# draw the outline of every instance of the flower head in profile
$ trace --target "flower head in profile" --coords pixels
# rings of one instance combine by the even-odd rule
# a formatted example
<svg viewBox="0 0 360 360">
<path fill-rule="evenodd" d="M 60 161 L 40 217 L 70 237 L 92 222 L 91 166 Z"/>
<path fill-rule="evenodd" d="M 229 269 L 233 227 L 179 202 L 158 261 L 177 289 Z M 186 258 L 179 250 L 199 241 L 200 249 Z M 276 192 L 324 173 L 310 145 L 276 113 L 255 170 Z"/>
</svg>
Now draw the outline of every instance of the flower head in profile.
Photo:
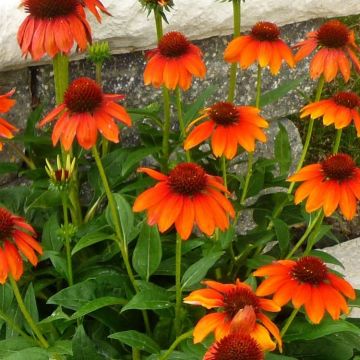
<svg viewBox="0 0 360 360">
<path fill-rule="evenodd" d="M 133 210 L 137 212 L 146 210 L 148 215 L 148 224 L 153 225 L 157 224 L 160 232 L 166 231 L 174 224 L 178 233 L 183 240 L 188 239 L 195 224 L 206 235 L 211 236 L 217 227 L 224 232 L 229 226 L 228 216 L 234 217 L 235 213 L 230 201 L 222 194 L 228 192 L 218 177 L 208 175 L 203 168 L 196 164 L 192 163 L 180 163 L 167 175 L 148 168 L 141 168 L 137 171 L 144 172 L 159 182 L 153 187 L 140 194 L 134 203 Z"/>
<path fill-rule="evenodd" d="M 259 115 L 260 110 L 258 108 L 249 106 L 237 106 L 228 102 L 219 102 L 204 110 L 201 116 L 193 121 L 188 128 L 204 118 L 207 119 L 202 124 L 195 127 L 187 137 L 184 143 L 185 150 L 188 150 L 196 146 L 211 136 L 211 147 L 215 156 L 219 157 L 223 155 L 228 159 L 232 159 L 237 154 L 238 144 L 247 151 L 252 153 L 255 149 L 255 140 L 266 142 L 266 137 L 262 129 L 268 127 L 268 123 Z"/>
<path fill-rule="evenodd" d="M 279 329 L 262 311 L 279 312 L 281 309 L 274 301 L 257 296 L 253 291 L 250 286 L 237 280 L 235 284 L 224 284 L 213 281 L 203 281 L 207 288 L 193 291 L 184 300 L 185 303 L 193 305 L 199 305 L 209 309 L 219 309 L 219 311 L 210 313 L 201 318 L 195 327 L 193 333 L 194 339 L 194 343 L 199 343 L 209 334 L 214 332 L 216 341 L 219 341 L 232 332 L 249 334 L 253 339 L 255 339 L 263 350 L 275 350 L 276 344 L 271 337 L 272 334 L 281 350 L 282 344 Z"/>
<path fill-rule="evenodd" d="M 330 98 L 311 103 L 305 106 L 301 111 L 300 117 L 303 118 L 310 115 L 311 118 L 314 119 L 322 117 L 323 123 L 326 126 L 334 124 L 336 129 L 341 129 L 347 127 L 353 120 L 357 131 L 358 136 L 360 136 L 360 116 L 359 112 L 360 100 L 359 96 L 352 92 L 339 92 Z"/>
<path fill-rule="evenodd" d="M 189 89 L 193 76 L 204 78 L 206 73 L 206 68 L 202 58 L 202 53 L 200 49 L 189 41 L 182 33 L 173 31 L 164 35 L 160 41 L 157 48 L 147 53 L 148 62 L 146 65 L 144 73 L 144 81 L 145 85 L 151 84 L 156 87 L 163 85 L 167 88 L 172 90 L 178 87 L 184 90 Z"/>
<path fill-rule="evenodd" d="M 326 82 L 332 81 L 340 71 L 346 83 L 350 77 L 351 61 L 357 71 L 360 71 L 360 61 L 356 53 L 360 50 L 355 41 L 355 37 L 354 32 L 341 22 L 337 20 L 330 20 L 322 25 L 318 30 L 307 34 L 307 39 L 300 42 L 294 46 L 298 51 L 294 57 L 297 62 L 310 55 L 311 53 L 316 52 L 310 63 L 310 78 L 315 79 L 323 75 Z"/>
<path fill-rule="evenodd" d="M 14 132 L 18 131 L 18 129 L 14 126 L 9 123 L 4 119 L 0 117 L 0 152 L 3 148 L 3 143 L 1 142 L 1 138 L 3 138 L 10 139 L 14 137 Z M 14 94 L 15 90 L 12 90 L 7 93 L 3 95 L 0 95 L 0 113 L 6 113 L 13 107 L 16 102 L 15 100 L 10 98 L 10 97 Z"/>
<path fill-rule="evenodd" d="M 56 163 L 57 165 L 57 169 L 54 169 L 50 162 L 45 158 L 46 164 L 45 171 L 46 171 L 50 179 L 51 188 L 61 191 L 66 189 L 71 180 L 74 171 L 76 159 L 74 157 L 71 161 L 71 157 L 68 153 L 64 165 L 59 155 L 57 155 Z"/>
<path fill-rule="evenodd" d="M 295 192 L 295 205 L 306 199 L 305 210 L 310 213 L 321 208 L 323 209 L 325 216 L 329 216 L 339 207 L 342 213 L 347 220 L 351 220 L 355 215 L 357 202 L 360 198 L 360 170 L 350 155 L 340 153 L 331 156 L 319 163 L 305 166 L 295 174 L 289 177 L 288 181 L 295 182 L 302 182 Z"/>
<path fill-rule="evenodd" d="M 265 360 L 264 353 L 260 346 L 252 337 L 247 334 L 233 332 L 213 344 L 206 353 L 203 360 Z"/>
<path fill-rule="evenodd" d="M 230 42 L 225 50 L 224 55 L 225 61 L 232 63 L 238 62 L 241 68 L 246 69 L 256 61 L 261 68 L 269 66 L 271 73 L 275 76 L 280 70 L 283 60 L 291 67 L 294 67 L 295 63 L 293 55 L 290 48 L 284 41 L 280 39 L 280 30 L 277 25 L 270 22 L 258 22 L 253 26 L 249 35 L 246 35 L 237 37 Z"/>
<path fill-rule="evenodd" d="M 69 54 L 75 42 L 81 51 L 86 50 L 88 43 L 91 43 L 91 28 L 87 21 L 83 7 L 78 0 L 23 0 L 21 4 L 29 15 L 25 18 L 18 31 L 17 38 L 22 54 L 26 57 L 29 53 L 34 60 L 39 60 L 46 54 L 52 57 L 60 53 Z"/>
<path fill-rule="evenodd" d="M 22 218 L 13 214 L 3 207 L 0 207 L 0 284 L 4 284 L 8 278 L 9 272 L 15 280 L 19 280 L 23 273 L 23 261 L 20 253 L 29 260 L 32 265 L 36 266 L 38 262 L 38 258 L 35 252 L 42 254 L 42 248 L 39 243 L 35 240 L 36 233 L 32 226 L 26 223 L 25 219 Z"/>
<path fill-rule="evenodd" d="M 108 140 L 115 143 L 119 143 L 119 129 L 114 120 L 115 119 L 131 127 L 131 118 L 123 107 L 115 102 L 123 99 L 123 95 L 104 94 L 100 86 L 93 80 L 84 76 L 73 81 L 68 88 L 64 97 L 64 102 L 53 110 L 43 119 L 39 122 L 38 127 L 42 127 L 46 124 L 58 118 L 53 130 L 52 137 L 54 147 L 60 140 L 65 150 L 69 150 L 72 145 L 75 135 L 81 147 L 88 150 L 96 144 L 98 131 Z"/>
<path fill-rule="evenodd" d="M 100 21 L 101 23 L 101 16 L 99 12 L 99 10 L 109 16 L 111 16 L 111 15 L 107 10 L 100 0 L 80 0 L 81 4 L 86 8 L 95 16 L 99 23 Z"/>
<path fill-rule="evenodd" d="M 259 286 L 256 291 L 258 296 L 266 296 L 274 294 L 273 299 L 278 305 L 283 306 L 291 300 L 294 307 L 298 309 L 302 306 L 304 306 L 306 313 L 311 321 L 316 324 L 320 323 L 326 310 L 334 320 L 339 319 L 341 312 L 348 314 L 349 310 L 344 296 L 355 300 L 355 292 L 351 285 L 344 279 L 330 272 L 322 260 L 313 256 L 305 256 L 295 261 L 291 260 L 280 260 L 260 268 L 254 272 L 254 276 L 265 276 L 266 278 Z"/>
</svg>

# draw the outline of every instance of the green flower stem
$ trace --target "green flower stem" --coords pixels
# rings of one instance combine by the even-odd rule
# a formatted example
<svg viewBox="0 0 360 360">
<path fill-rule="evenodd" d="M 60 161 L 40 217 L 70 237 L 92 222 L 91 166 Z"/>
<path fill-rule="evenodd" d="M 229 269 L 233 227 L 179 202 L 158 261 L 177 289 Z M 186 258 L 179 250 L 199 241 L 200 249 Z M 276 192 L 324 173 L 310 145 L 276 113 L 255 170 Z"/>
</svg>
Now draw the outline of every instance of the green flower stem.
<svg viewBox="0 0 360 360">
<path fill-rule="evenodd" d="M 314 123 L 314 119 L 310 119 L 307 131 L 305 142 L 301 156 L 298 164 L 297 165 L 295 172 L 297 172 L 301 169 L 306 158 L 306 157 L 309 147 L 312 135 Z M 321 76 L 318 83 L 315 99 L 314 101 L 316 102 L 320 100 L 325 81 L 323 76 Z M 291 194 L 294 188 L 296 182 L 292 182 L 290 185 L 288 190 L 288 194 Z"/>
<path fill-rule="evenodd" d="M 247 194 L 250 181 L 252 174 L 252 168 L 254 157 L 254 153 L 249 151 L 248 156 L 248 162 L 247 173 L 243 190 L 241 197 L 240 204 L 243 205 L 245 204 Z M 262 70 L 260 66 L 258 64 L 257 75 L 256 97 L 256 99 L 255 103 L 257 108 L 260 108 L 261 93 L 262 81 Z"/>
<path fill-rule="evenodd" d="M 159 357 L 159 360 L 167 360 L 172 353 L 181 342 L 191 337 L 193 333 L 193 329 L 190 330 L 177 337 L 170 347 L 169 348 L 163 355 Z"/>
<path fill-rule="evenodd" d="M 136 349 L 137 348 L 132 348 L 132 359 L 135 360 L 141 360 L 141 355 L 140 350 Z"/>
<path fill-rule="evenodd" d="M 157 41 L 160 42 L 161 38 L 163 37 L 163 33 L 162 18 L 160 11 L 157 9 L 154 10 L 155 21 L 157 37 Z"/>
<path fill-rule="evenodd" d="M 71 254 L 71 248 L 69 232 L 69 228 L 68 207 L 68 202 L 67 193 L 63 192 L 62 196 L 63 218 L 64 223 L 65 239 L 65 245 L 67 262 L 67 266 L 68 280 L 69 286 L 72 286 L 74 284 L 73 279 L 72 261 Z"/>
<path fill-rule="evenodd" d="M 24 154 L 17 146 L 17 145 L 10 141 L 4 141 L 3 139 L 1 140 L 7 143 L 7 144 L 21 160 L 23 160 L 29 168 L 29 169 L 34 170 L 36 169 L 36 167 L 33 161 Z"/>
<path fill-rule="evenodd" d="M 68 56 L 58 53 L 53 59 L 54 82 L 55 86 L 55 92 L 56 104 L 59 105 L 63 103 L 65 91 L 67 90 L 69 83 L 69 60 Z M 79 183 L 77 171 L 75 167 L 73 174 L 73 182 L 74 186 L 70 190 L 69 198 L 72 205 L 70 208 L 71 213 L 72 221 L 76 226 L 82 223 L 82 213 L 79 198 Z M 61 148 L 63 160 L 65 162 L 66 155 L 66 151 L 62 148 Z M 70 149 L 69 153 L 72 154 L 72 149 Z"/>
<path fill-rule="evenodd" d="M 170 127 L 170 115 L 171 117 L 170 108 L 170 97 L 168 89 L 164 86 L 162 87 L 163 99 L 164 110 L 163 129 L 163 140 L 162 144 L 163 160 L 162 168 L 165 172 L 168 167 L 169 149 Z M 159 42 L 163 36 L 163 32 L 162 19 L 161 15 L 158 9 L 155 9 L 154 12 L 155 21 L 157 37 L 157 41 Z"/>
<path fill-rule="evenodd" d="M 179 336 L 181 329 L 181 310 L 182 300 L 181 277 L 181 270 L 182 248 L 182 241 L 181 237 L 177 234 L 176 239 L 176 269 L 175 273 L 176 281 L 176 293 L 175 316 L 175 332 L 176 336 Z"/>
<path fill-rule="evenodd" d="M 12 288 L 19 307 L 23 315 L 29 326 L 40 342 L 42 347 L 46 349 L 46 348 L 50 347 L 47 341 L 44 337 L 30 314 L 27 309 L 24 303 L 18 287 L 16 282 L 13 278 L 11 274 L 9 277 L 10 283 Z"/>
<path fill-rule="evenodd" d="M 54 57 L 53 62 L 54 79 L 55 85 L 55 90 L 56 104 L 59 105 L 64 101 L 64 95 L 69 83 L 69 61 L 68 56 L 59 53 Z"/>
<path fill-rule="evenodd" d="M 241 197 L 240 203 L 242 206 L 245 205 L 248 189 L 250 181 L 252 174 L 252 166 L 253 162 L 254 154 L 253 152 L 249 152 L 248 155 L 248 162 L 247 173 L 243 190 Z"/>
<path fill-rule="evenodd" d="M 97 83 L 102 87 L 102 69 L 103 63 L 101 62 L 96 62 L 95 65 L 95 78 Z M 102 137 L 101 148 L 102 152 L 102 156 L 105 156 L 108 152 L 109 142 L 106 138 Z"/>
<path fill-rule="evenodd" d="M 176 104 L 178 116 L 179 126 L 180 127 L 181 141 L 182 141 L 185 139 L 186 133 L 184 120 L 183 115 L 182 106 L 182 102 L 181 91 L 179 87 L 177 87 L 176 92 Z M 187 162 L 191 162 L 191 158 L 190 153 L 189 151 L 185 151 L 186 158 Z"/>
<path fill-rule="evenodd" d="M 221 163 L 222 173 L 224 184 L 224 185 L 227 189 L 227 162 L 225 157 L 224 154 L 221 158 Z"/>
<path fill-rule="evenodd" d="M 0 319 L 1 319 L 7 323 L 12 329 L 24 338 L 28 340 L 33 341 L 34 339 L 27 334 L 20 328 L 18 326 L 13 320 L 0 310 Z M 41 345 L 41 344 L 37 339 L 36 341 L 40 347 Z"/>
<path fill-rule="evenodd" d="M 338 152 L 341 141 L 342 131 L 342 129 L 338 129 L 337 131 L 336 138 L 334 143 L 333 150 L 332 149 L 333 154 L 337 154 Z"/>
<path fill-rule="evenodd" d="M 322 210 L 320 210 L 313 221 L 311 221 L 305 232 L 299 240 L 286 257 L 285 259 L 288 259 L 292 257 L 302 244 L 303 244 L 310 234 L 315 227 L 322 222 L 324 216 Z"/>
<path fill-rule="evenodd" d="M 312 234 L 311 235 L 311 239 L 312 239 L 317 235 L 320 230 L 322 223 L 322 222 L 324 218 L 324 214 L 322 211 L 322 214 L 317 223 Z M 309 255 L 309 254 L 311 251 L 314 244 L 313 240 L 312 242 L 311 240 L 310 242 L 308 242 L 305 250 L 303 254 L 304 256 Z"/>
<path fill-rule="evenodd" d="M 240 36 L 241 20 L 241 0 L 234 0 L 232 1 L 233 5 L 233 13 L 234 33 L 234 38 Z M 228 99 L 226 99 L 230 102 L 233 102 L 235 98 L 236 79 L 237 77 L 237 64 L 236 62 L 231 65 L 230 71 L 229 88 Z"/>
<path fill-rule="evenodd" d="M 284 326 L 281 331 L 281 337 L 283 337 L 289 328 L 291 324 L 295 318 L 299 310 L 300 309 L 294 309 L 286 321 L 286 322 Z"/>
<path fill-rule="evenodd" d="M 110 188 L 105 171 L 96 146 L 92 146 L 92 153 L 96 163 L 105 191 L 107 197 L 112 220 L 114 224 L 116 236 L 116 241 L 119 247 L 125 266 L 128 275 L 131 283 L 136 293 L 138 293 L 139 289 L 135 279 L 135 277 L 130 264 L 128 253 L 127 245 L 123 236 L 123 234 L 120 219 L 115 200 Z M 142 311 L 145 325 L 147 333 L 150 333 L 150 326 L 148 317 L 146 311 Z"/>
</svg>

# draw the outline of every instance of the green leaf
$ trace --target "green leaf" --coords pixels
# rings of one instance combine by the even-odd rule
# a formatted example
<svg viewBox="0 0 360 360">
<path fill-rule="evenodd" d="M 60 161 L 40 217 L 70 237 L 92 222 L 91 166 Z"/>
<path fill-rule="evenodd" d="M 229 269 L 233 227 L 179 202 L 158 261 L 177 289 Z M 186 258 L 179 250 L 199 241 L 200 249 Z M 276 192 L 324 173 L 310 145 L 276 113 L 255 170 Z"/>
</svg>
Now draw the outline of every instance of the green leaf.
<svg viewBox="0 0 360 360">
<path fill-rule="evenodd" d="M 21 351 L 22 350 L 31 348 L 35 346 L 35 342 L 30 340 L 19 337 L 12 337 L 5 340 L 1 340 L 0 343 L 0 358 L 3 359 L 13 354 Z"/>
<path fill-rule="evenodd" d="M 307 242 L 309 247 L 311 248 L 312 247 L 325 236 L 329 233 L 331 232 L 332 226 L 330 225 L 321 225 L 319 230 L 318 231 L 314 231 L 309 237 Z"/>
<path fill-rule="evenodd" d="M 288 94 L 291 90 L 295 90 L 304 80 L 307 77 L 303 76 L 289 81 L 284 82 L 278 86 L 273 90 L 268 91 L 262 94 L 260 102 L 262 108 L 263 107 L 273 103 L 277 101 Z"/>
<path fill-rule="evenodd" d="M 113 195 L 116 203 L 119 216 L 124 240 L 128 244 L 133 238 L 134 230 L 134 215 L 130 206 L 123 196 L 115 192 Z M 106 210 L 106 218 L 109 224 L 113 226 L 113 220 L 109 205 Z"/>
<path fill-rule="evenodd" d="M 103 241 L 108 240 L 114 240 L 114 236 L 101 232 L 95 232 L 93 233 L 89 233 L 79 239 L 79 240 L 74 247 L 72 251 L 72 255 L 76 254 L 78 252 L 83 249 Z"/>
<path fill-rule="evenodd" d="M 72 341 L 73 360 L 100 360 L 104 358 L 98 354 L 95 346 L 93 341 L 86 335 L 84 328 L 81 324 L 77 329 Z"/>
<path fill-rule="evenodd" d="M 42 191 L 34 190 L 27 200 L 25 206 L 25 212 L 27 212 L 31 209 L 38 208 L 48 209 L 46 208 L 53 208 L 57 206 L 61 205 L 61 197 L 59 193 L 54 191 L 46 190 L 48 191 Z"/>
<path fill-rule="evenodd" d="M 19 165 L 15 163 L 1 163 L 0 170 L 0 175 L 2 175 L 10 173 L 15 173 L 19 171 L 20 169 Z"/>
<path fill-rule="evenodd" d="M 318 250 L 312 250 L 311 253 L 311 255 L 321 258 L 324 262 L 337 265 L 341 267 L 345 270 L 345 268 L 343 264 L 337 259 L 333 256 L 325 252 Z"/>
<path fill-rule="evenodd" d="M 54 321 L 61 320 L 66 320 L 66 321 L 70 320 L 70 317 L 62 311 L 62 309 L 60 305 L 51 315 L 44 319 L 40 321 L 40 324 L 46 324 L 50 323 Z"/>
<path fill-rule="evenodd" d="M 150 226 L 144 221 L 133 255 L 133 266 L 136 271 L 144 280 L 148 281 L 150 276 L 156 271 L 161 262 L 162 254 L 162 248 L 161 239 L 158 230 L 157 226 Z"/>
<path fill-rule="evenodd" d="M 32 347 L 30 348 L 24 349 L 12 354 L 1 359 L 6 360 L 49 360 L 49 356 L 48 352 L 44 349 L 43 349 L 36 347 Z"/>
<path fill-rule="evenodd" d="M 42 237 L 42 245 L 45 250 L 49 250 L 58 251 L 63 247 L 63 242 L 61 236 L 59 236 L 59 232 L 60 226 L 58 221 L 57 214 L 54 213 L 45 224 L 43 228 Z"/>
<path fill-rule="evenodd" d="M 158 288 L 153 290 L 149 289 L 142 291 L 134 296 L 128 303 L 128 304 L 123 307 L 121 311 L 122 312 L 133 309 L 141 310 L 145 310 L 149 309 L 154 310 L 162 309 L 171 307 L 172 305 L 169 299 L 171 294 L 165 290 L 161 291 Z"/>
<path fill-rule="evenodd" d="M 47 302 L 49 304 L 61 305 L 61 306 L 75 310 L 79 309 L 79 308 L 95 298 L 95 290 L 97 285 L 96 281 L 92 279 L 89 279 L 83 282 L 82 282 L 61 290 L 57 293 L 50 297 Z"/>
<path fill-rule="evenodd" d="M 193 103 L 189 109 L 185 111 L 184 116 L 184 122 L 185 126 L 196 117 L 198 113 L 204 106 L 206 100 L 214 94 L 217 89 L 217 86 L 212 85 L 208 87 L 207 87 L 205 91 L 198 95 L 195 102 Z"/>
<path fill-rule="evenodd" d="M 32 283 L 29 284 L 31 285 L 29 285 L 24 298 L 24 302 L 27 309 L 36 323 L 39 319 L 39 315 L 38 311 L 37 306 L 34 289 Z"/>
<path fill-rule="evenodd" d="M 182 289 L 188 289 L 192 286 L 199 283 L 206 275 L 209 270 L 218 260 L 225 252 L 221 251 L 206 256 L 190 266 L 185 272 L 183 276 L 181 281 L 182 285 Z"/>
<path fill-rule="evenodd" d="M 279 121 L 279 131 L 275 139 L 275 157 L 278 163 L 280 171 L 280 175 L 287 174 L 290 168 L 291 164 L 291 148 L 289 140 L 288 134 L 285 127 Z"/>
<path fill-rule="evenodd" d="M 52 346 L 47 349 L 48 352 L 54 355 L 73 355 L 72 348 L 72 341 L 68 340 L 57 340 Z"/>
<path fill-rule="evenodd" d="M 266 353 L 265 360 L 297 360 L 296 358 L 292 357 L 290 357 L 282 355 L 270 353 Z"/>
<path fill-rule="evenodd" d="M 82 317 L 90 313 L 107 306 L 120 305 L 124 305 L 128 302 L 126 299 L 114 297 L 100 297 L 102 298 L 95 299 L 87 303 L 79 308 L 71 317 L 72 320 L 75 319 Z"/>
<path fill-rule="evenodd" d="M 311 340 L 323 337 L 334 333 L 345 332 L 351 332 L 355 334 L 360 335 L 360 329 L 355 325 L 345 320 L 340 319 L 335 321 L 329 318 L 323 319 L 321 323 L 317 325 L 311 324 L 304 318 L 296 318 L 289 329 L 284 338 L 284 342 L 291 342 L 297 340 Z"/>
<path fill-rule="evenodd" d="M 281 258 L 282 258 L 286 255 L 289 250 L 290 238 L 290 234 L 288 226 L 285 222 L 280 219 L 273 219 L 273 222 L 276 235 L 277 239 L 278 240 L 281 254 Z"/>
<path fill-rule="evenodd" d="M 160 347 L 156 343 L 156 342 L 146 335 L 134 330 L 128 330 L 130 331 L 125 331 L 112 334 L 107 337 L 118 340 L 120 342 L 139 350 L 147 352 L 151 354 L 160 352 Z"/>
<path fill-rule="evenodd" d="M 148 147 L 146 148 L 142 148 L 132 151 L 131 152 L 125 160 L 122 165 L 121 174 L 123 176 L 125 176 L 131 173 L 140 162 L 146 157 L 156 152 L 161 148 L 159 147 Z"/>
<path fill-rule="evenodd" d="M 254 258 L 247 259 L 246 263 L 249 268 L 252 269 L 256 269 L 260 267 L 261 266 L 270 264 L 272 261 L 276 260 L 274 257 L 267 255 L 260 254 L 253 257 Z"/>
</svg>

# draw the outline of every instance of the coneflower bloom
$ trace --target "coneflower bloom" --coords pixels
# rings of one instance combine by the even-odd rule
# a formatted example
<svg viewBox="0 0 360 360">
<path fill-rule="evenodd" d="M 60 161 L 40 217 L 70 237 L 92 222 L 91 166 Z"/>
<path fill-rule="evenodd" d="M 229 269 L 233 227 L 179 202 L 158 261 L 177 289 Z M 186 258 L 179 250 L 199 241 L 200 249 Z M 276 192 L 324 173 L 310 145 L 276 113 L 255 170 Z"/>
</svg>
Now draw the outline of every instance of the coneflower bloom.
<svg viewBox="0 0 360 360">
<path fill-rule="evenodd" d="M 356 165 L 353 159 L 349 155 L 340 153 L 331 156 L 319 163 L 308 165 L 295 174 L 289 177 L 288 181 L 295 182 L 303 182 L 297 189 L 295 193 L 295 204 L 298 204 L 307 198 L 305 207 L 306 211 L 310 213 L 322 208 L 326 216 L 330 216 L 339 206 L 342 213 L 347 220 L 351 220 L 355 215 L 357 202 L 360 198 L 360 170 Z"/>
<path fill-rule="evenodd" d="M 206 353 L 203 360 L 265 360 L 264 353 L 259 344 L 250 336 L 246 334 L 233 332 L 213 344 Z"/>
<path fill-rule="evenodd" d="M 40 60 L 46 53 L 52 58 L 59 53 L 68 54 L 76 42 L 81 51 L 86 50 L 88 43 L 91 43 L 91 29 L 86 17 L 83 7 L 78 0 L 23 0 L 21 4 L 29 14 L 25 19 L 18 30 L 17 39 L 23 55 L 26 57 L 29 53 L 34 60 Z"/>
<path fill-rule="evenodd" d="M 339 92 L 330 98 L 322 100 L 306 105 L 301 111 L 300 117 L 303 118 L 310 115 L 311 119 L 322 117 L 323 123 L 326 126 L 334 124 L 336 129 L 341 129 L 348 126 L 353 120 L 357 131 L 358 136 L 360 136 L 360 115 L 359 113 L 360 99 L 354 92 Z"/>
<path fill-rule="evenodd" d="M 38 262 L 38 258 L 35 251 L 39 254 L 42 254 L 42 248 L 39 243 L 35 240 L 36 233 L 32 226 L 26 223 L 24 219 L 11 213 L 6 209 L 0 206 L 0 283 L 3 284 L 5 283 L 9 274 L 16 280 L 19 280 L 23 273 L 23 261 L 20 255 L 20 253 L 26 257 L 32 265 L 36 266 Z"/>
<path fill-rule="evenodd" d="M 38 125 L 40 127 L 58 118 L 52 134 L 52 140 L 54 147 L 60 139 L 65 150 L 69 150 L 76 135 L 79 145 L 88 150 L 96 144 L 98 131 L 108 140 L 115 143 L 119 143 L 119 129 L 114 120 L 115 119 L 131 127 L 131 118 L 123 107 L 115 102 L 124 98 L 123 95 L 104 94 L 101 88 L 94 80 L 85 77 L 81 77 L 72 82 L 65 93 L 64 102 L 49 113 Z"/>
<path fill-rule="evenodd" d="M 235 284 L 224 284 L 213 281 L 203 281 L 207 288 L 193 291 L 184 300 L 185 303 L 193 305 L 199 305 L 209 309 L 219 309 L 219 311 L 210 313 L 201 318 L 195 327 L 193 333 L 194 339 L 194 343 L 199 343 L 209 334 L 214 332 L 216 341 L 220 340 L 232 332 L 239 332 L 248 334 L 258 342 L 262 349 L 267 350 L 275 350 L 276 344 L 271 338 L 270 334 L 275 338 L 281 350 L 282 344 L 279 329 L 262 311 L 278 312 L 282 309 L 273 301 L 269 299 L 264 299 L 256 295 L 253 291 L 250 286 L 237 280 Z"/>
<path fill-rule="evenodd" d="M 341 312 L 348 314 L 349 310 L 344 296 L 355 300 L 355 292 L 351 285 L 344 279 L 330 272 L 322 260 L 316 257 L 310 256 L 305 256 L 296 261 L 290 260 L 280 260 L 260 268 L 254 272 L 254 276 L 265 276 L 266 278 L 259 286 L 256 291 L 257 296 L 266 296 L 274 294 L 273 299 L 278 305 L 283 306 L 291 300 L 294 307 L 298 309 L 302 306 L 304 306 L 306 313 L 311 321 L 316 324 L 320 323 L 326 310 L 334 320 L 339 319 Z"/>
<path fill-rule="evenodd" d="M 259 114 L 260 110 L 258 108 L 249 106 L 237 106 L 228 102 L 219 102 L 203 110 L 202 115 L 191 123 L 188 128 L 202 119 L 207 119 L 202 124 L 195 127 L 187 137 L 184 143 L 185 150 L 188 150 L 196 146 L 211 136 L 211 147 L 215 156 L 219 157 L 223 155 L 228 159 L 232 159 L 237 154 L 238 146 L 239 145 L 249 152 L 255 151 L 255 140 L 266 142 L 266 136 L 261 128 L 267 128 L 268 124 Z"/>
<path fill-rule="evenodd" d="M 100 21 L 101 23 L 101 17 L 99 13 L 98 9 L 102 12 L 110 16 L 112 15 L 107 11 L 107 10 L 105 6 L 103 5 L 101 1 L 97 0 L 80 0 L 80 1 L 85 8 L 88 8 L 91 13 L 95 16 L 99 23 Z"/>
<path fill-rule="evenodd" d="M 204 233 L 209 236 L 213 234 L 215 229 L 218 228 L 223 231 L 229 227 L 228 215 L 234 218 L 235 212 L 229 200 L 221 192 L 228 193 L 227 189 L 223 185 L 220 178 L 213 176 L 207 174 L 202 167 L 193 163 L 180 163 L 167 175 L 163 174 L 157 171 L 147 168 L 141 168 L 137 171 L 145 173 L 159 182 L 153 187 L 140 194 L 135 201 L 133 208 L 134 212 L 147 211 L 149 225 L 153 225 L 157 224 L 160 232 L 167 231 L 174 223 L 178 233 L 183 240 L 188 239 L 195 224 Z"/>
<path fill-rule="evenodd" d="M 238 62 L 241 68 L 246 69 L 256 61 L 261 68 L 269 66 L 271 73 L 275 75 L 279 72 L 283 59 L 290 67 L 294 67 L 295 63 L 293 55 L 290 48 L 284 41 L 280 39 L 280 30 L 277 25 L 270 22 L 257 22 L 252 28 L 250 34 L 237 37 L 230 42 L 225 50 L 224 55 L 225 61 L 232 63 Z"/>
<path fill-rule="evenodd" d="M 14 137 L 14 132 L 18 131 L 18 129 L 14 126 L 9 123 L 4 119 L 0 117 L 0 139 L 3 138 L 10 139 Z M 10 97 L 14 94 L 15 90 L 12 90 L 7 93 L 3 95 L 0 95 L 0 113 L 6 113 L 13 107 L 16 102 L 14 99 L 10 99 Z M 0 152 L 3 148 L 3 143 L 0 141 Z"/>
<path fill-rule="evenodd" d="M 200 49 L 194 45 L 180 32 L 169 32 L 163 36 L 159 43 L 157 48 L 148 52 L 146 57 L 149 59 L 144 72 L 144 81 L 145 85 L 151 84 L 156 87 L 163 85 L 167 88 L 172 90 L 178 87 L 186 91 L 190 87 L 193 76 L 204 78 L 206 72 L 206 68 L 202 58 L 202 53 Z"/>
<path fill-rule="evenodd" d="M 323 75 L 326 82 L 332 81 L 340 71 L 346 83 L 350 77 L 351 61 L 357 71 L 360 71 L 360 61 L 355 51 L 359 52 L 359 48 L 355 42 L 355 37 L 354 32 L 341 22 L 337 20 L 330 20 L 322 25 L 317 31 L 309 32 L 306 39 L 293 46 L 299 49 L 295 56 L 297 62 L 310 55 L 312 52 L 317 51 L 310 63 L 310 78 L 315 79 Z"/>
</svg>

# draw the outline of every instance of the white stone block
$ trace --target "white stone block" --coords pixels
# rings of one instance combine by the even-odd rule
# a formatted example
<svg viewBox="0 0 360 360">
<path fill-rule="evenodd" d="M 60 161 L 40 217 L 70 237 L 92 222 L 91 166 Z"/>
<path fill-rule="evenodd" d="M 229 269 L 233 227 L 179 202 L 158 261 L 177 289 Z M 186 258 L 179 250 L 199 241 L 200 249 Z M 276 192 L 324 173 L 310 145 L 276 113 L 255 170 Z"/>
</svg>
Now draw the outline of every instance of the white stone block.
<svg viewBox="0 0 360 360">
<path fill-rule="evenodd" d="M 103 0 L 104 4 L 114 16 L 110 17 L 104 16 L 102 24 L 97 24 L 93 16 L 89 14 L 90 21 L 93 29 L 94 39 L 109 40 L 114 53 L 121 53 L 154 47 L 156 38 L 152 16 L 148 19 L 137 0 Z M 360 0 L 302 0 L 298 1 L 288 0 L 247 0 L 242 5 L 243 10 L 242 23 L 243 29 L 248 29 L 256 22 L 262 20 L 271 21 L 281 25 L 322 17 L 342 16 L 360 13 Z M 168 16 L 170 26 L 165 26 L 165 30 L 176 30 L 184 32 L 191 39 L 200 39 L 218 35 L 224 35 L 232 33 L 232 2 L 221 2 L 214 0 L 175 0 L 174 10 Z M 19 7 L 20 0 L 0 0 L 0 71 L 23 66 L 27 63 L 31 63 L 29 58 L 26 62 L 22 57 L 16 41 L 16 35 L 19 27 L 26 15 Z M 74 58 L 80 57 L 77 54 Z"/>
</svg>

